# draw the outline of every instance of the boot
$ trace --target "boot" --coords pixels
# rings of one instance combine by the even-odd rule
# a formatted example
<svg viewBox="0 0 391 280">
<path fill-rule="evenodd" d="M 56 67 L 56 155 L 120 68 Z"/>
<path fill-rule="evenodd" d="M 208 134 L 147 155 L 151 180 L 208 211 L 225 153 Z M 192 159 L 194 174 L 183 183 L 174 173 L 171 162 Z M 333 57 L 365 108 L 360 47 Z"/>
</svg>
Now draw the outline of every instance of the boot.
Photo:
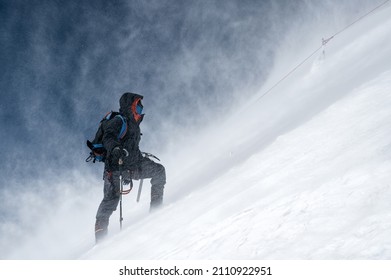
<svg viewBox="0 0 391 280">
<path fill-rule="evenodd" d="M 96 220 L 95 227 L 95 236 L 96 244 L 100 243 L 106 237 L 108 232 L 107 227 L 108 229 L 108 221 L 102 220 Z"/>
<path fill-rule="evenodd" d="M 158 209 L 162 206 L 164 191 L 164 185 L 152 185 L 151 188 L 151 197 L 150 208 L 150 212 L 153 212 Z"/>
<path fill-rule="evenodd" d="M 153 197 L 151 198 L 150 207 L 150 213 L 155 211 L 160 208 L 161 208 L 163 200 L 163 197 L 161 196 L 159 197 Z"/>
</svg>

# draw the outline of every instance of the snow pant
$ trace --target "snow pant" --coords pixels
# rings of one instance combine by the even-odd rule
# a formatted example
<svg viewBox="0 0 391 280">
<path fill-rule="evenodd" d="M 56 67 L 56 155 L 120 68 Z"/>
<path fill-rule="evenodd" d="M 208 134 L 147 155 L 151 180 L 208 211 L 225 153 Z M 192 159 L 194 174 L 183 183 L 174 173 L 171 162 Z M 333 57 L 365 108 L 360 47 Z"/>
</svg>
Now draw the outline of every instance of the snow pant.
<svg viewBox="0 0 391 280">
<path fill-rule="evenodd" d="M 123 182 L 129 183 L 132 178 L 136 180 L 140 179 L 151 178 L 151 194 L 150 209 L 151 211 L 157 208 L 162 204 L 163 198 L 164 186 L 166 182 L 166 175 L 164 166 L 151 160 L 148 158 L 144 157 L 141 162 L 140 167 L 136 170 L 125 170 L 122 172 Z M 104 182 L 104 197 L 99 206 L 96 216 L 95 232 L 97 238 L 106 235 L 110 217 L 117 207 L 120 199 L 120 188 L 119 171 L 105 171 L 103 176 Z"/>
</svg>

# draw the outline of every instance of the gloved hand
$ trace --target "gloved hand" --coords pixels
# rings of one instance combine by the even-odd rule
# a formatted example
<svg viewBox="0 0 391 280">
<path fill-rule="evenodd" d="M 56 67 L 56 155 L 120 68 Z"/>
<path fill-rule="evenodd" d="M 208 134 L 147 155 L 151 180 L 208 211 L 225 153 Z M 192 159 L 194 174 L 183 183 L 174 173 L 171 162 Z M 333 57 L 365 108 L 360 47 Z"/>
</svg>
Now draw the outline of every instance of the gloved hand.
<svg viewBox="0 0 391 280">
<path fill-rule="evenodd" d="M 114 162 L 118 162 L 121 157 L 122 159 L 127 156 L 129 155 L 128 151 L 125 149 L 119 147 L 115 147 L 112 151 L 111 153 L 112 157 L 112 159 Z"/>
</svg>

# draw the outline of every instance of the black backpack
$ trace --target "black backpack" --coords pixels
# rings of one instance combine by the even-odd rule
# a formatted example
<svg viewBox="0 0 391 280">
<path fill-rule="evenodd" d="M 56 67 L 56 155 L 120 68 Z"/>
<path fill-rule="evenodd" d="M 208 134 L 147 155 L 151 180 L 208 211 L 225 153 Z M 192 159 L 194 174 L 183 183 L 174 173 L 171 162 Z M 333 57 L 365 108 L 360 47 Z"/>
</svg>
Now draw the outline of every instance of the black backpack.
<svg viewBox="0 0 391 280">
<path fill-rule="evenodd" d="M 86 160 L 86 162 L 90 162 L 92 160 L 94 164 L 96 161 L 100 162 L 104 162 L 107 152 L 105 148 L 102 143 L 103 134 L 104 134 L 103 128 L 103 124 L 108 121 L 116 117 L 120 118 L 122 121 L 122 125 L 121 130 L 118 136 L 117 135 L 118 139 L 122 139 L 126 134 L 127 130 L 127 125 L 126 120 L 119 112 L 115 112 L 111 111 L 112 112 L 107 113 L 104 117 L 100 122 L 98 129 L 95 136 L 94 140 L 92 141 L 87 140 L 87 145 L 91 150 L 89 157 Z"/>
</svg>

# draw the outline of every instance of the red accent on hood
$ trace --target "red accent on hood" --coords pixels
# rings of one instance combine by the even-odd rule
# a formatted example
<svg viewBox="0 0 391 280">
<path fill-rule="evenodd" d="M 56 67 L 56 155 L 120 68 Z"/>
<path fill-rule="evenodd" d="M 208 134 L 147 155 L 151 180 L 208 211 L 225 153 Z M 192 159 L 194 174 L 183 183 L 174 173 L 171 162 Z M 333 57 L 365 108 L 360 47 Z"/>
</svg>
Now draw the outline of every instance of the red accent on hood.
<svg viewBox="0 0 391 280">
<path fill-rule="evenodd" d="M 137 121 L 135 122 L 139 122 L 141 120 L 142 116 L 143 115 L 138 114 L 137 111 L 136 107 L 137 107 L 138 102 L 139 102 L 143 99 L 141 98 L 136 98 L 131 105 L 131 111 L 135 120 Z"/>
</svg>

